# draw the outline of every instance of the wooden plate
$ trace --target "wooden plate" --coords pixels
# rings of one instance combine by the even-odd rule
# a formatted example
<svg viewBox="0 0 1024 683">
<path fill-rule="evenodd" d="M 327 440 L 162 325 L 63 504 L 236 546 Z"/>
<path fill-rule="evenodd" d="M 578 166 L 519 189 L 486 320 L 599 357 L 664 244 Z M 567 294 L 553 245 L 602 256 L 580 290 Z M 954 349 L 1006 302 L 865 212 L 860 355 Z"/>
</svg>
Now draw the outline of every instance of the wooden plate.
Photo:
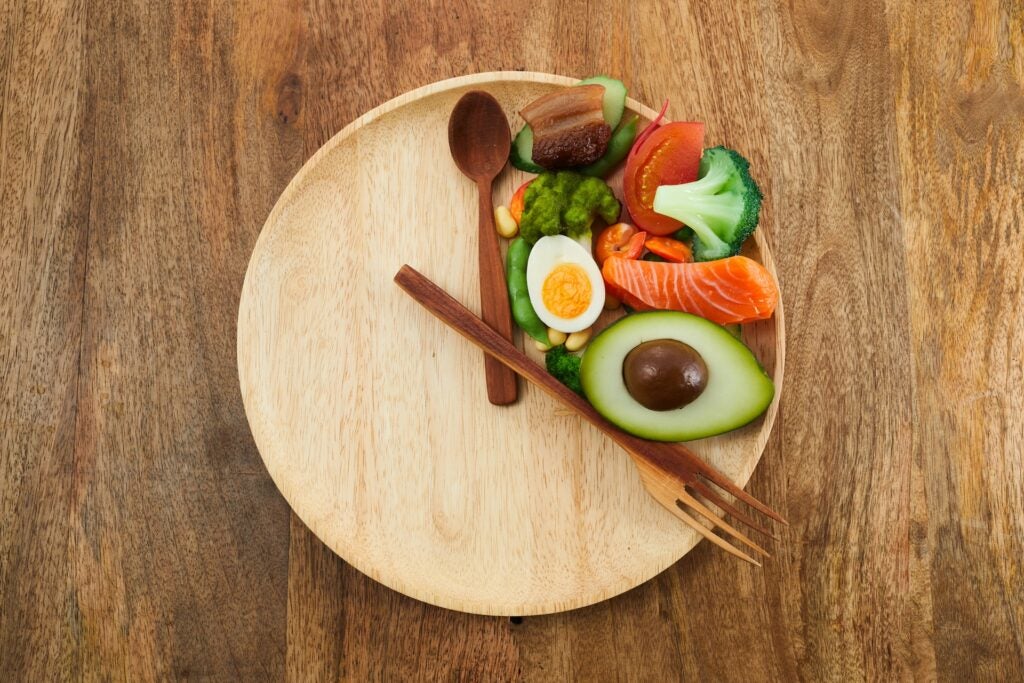
<svg viewBox="0 0 1024 683">
<path fill-rule="evenodd" d="M 238 365 L 245 407 L 254 436 L 269 473 L 295 512 L 323 542 L 362 572 L 396 590 L 429 603 L 463 611 L 499 615 L 531 615 L 581 607 L 626 591 L 661 572 L 696 545 L 698 536 L 648 497 L 628 457 L 598 432 L 522 381 L 517 405 L 496 409 L 486 400 L 481 353 L 430 316 L 391 282 L 404 262 L 413 266 L 479 313 L 475 186 L 458 172 L 448 153 L 447 119 L 457 99 L 468 90 L 485 89 L 501 102 L 515 131 L 522 123 L 516 111 L 534 98 L 574 79 L 537 73 L 498 72 L 451 79 L 414 90 L 370 111 L 337 134 L 305 164 L 280 197 L 259 237 L 246 274 L 238 321 Z M 779 394 L 764 417 L 734 433 L 693 443 L 693 448 L 742 485 L 758 462 L 776 416 Z M 782 389 L 783 321 L 781 305 L 774 319 L 745 327 L 744 338 Z M 510 167 L 495 185 L 495 203 L 504 203 L 526 175 Z M 760 229 L 750 252 L 775 272 Z M 656 113 L 630 99 L 629 108 L 649 119 Z"/>
</svg>

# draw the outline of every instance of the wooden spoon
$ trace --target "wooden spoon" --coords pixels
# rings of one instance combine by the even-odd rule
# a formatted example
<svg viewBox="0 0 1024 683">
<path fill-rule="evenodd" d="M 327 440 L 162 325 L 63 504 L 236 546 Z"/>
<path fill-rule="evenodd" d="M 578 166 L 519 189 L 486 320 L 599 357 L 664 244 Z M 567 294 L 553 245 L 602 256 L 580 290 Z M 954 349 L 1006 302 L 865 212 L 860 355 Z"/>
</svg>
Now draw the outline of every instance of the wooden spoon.
<svg viewBox="0 0 1024 683">
<path fill-rule="evenodd" d="M 479 195 L 479 215 L 478 232 L 480 283 L 482 319 L 508 341 L 512 338 L 511 317 L 503 267 L 494 223 L 492 197 L 492 182 L 505 166 L 510 151 L 511 139 L 508 121 L 500 105 L 489 93 L 471 90 L 456 103 L 449 120 L 448 134 L 451 156 L 460 170 L 477 184 Z M 485 371 L 488 399 L 493 405 L 505 405 L 515 402 L 517 395 L 516 376 L 514 372 L 492 357 L 485 354 Z"/>
</svg>

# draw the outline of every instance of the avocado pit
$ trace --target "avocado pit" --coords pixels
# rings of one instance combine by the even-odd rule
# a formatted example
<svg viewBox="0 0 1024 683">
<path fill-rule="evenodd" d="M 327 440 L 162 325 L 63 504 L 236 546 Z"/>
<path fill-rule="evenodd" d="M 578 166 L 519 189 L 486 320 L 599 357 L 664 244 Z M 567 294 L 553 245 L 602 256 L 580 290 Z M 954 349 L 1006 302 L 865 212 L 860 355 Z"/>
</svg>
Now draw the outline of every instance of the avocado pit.
<svg viewBox="0 0 1024 683">
<path fill-rule="evenodd" d="M 678 409 L 694 401 L 706 389 L 708 378 L 707 367 L 701 355 L 690 346 L 675 339 L 659 339 L 642 343 L 633 348 L 625 357 L 622 369 L 624 382 L 629 393 L 636 401 L 650 410 L 663 411 Z"/>
</svg>

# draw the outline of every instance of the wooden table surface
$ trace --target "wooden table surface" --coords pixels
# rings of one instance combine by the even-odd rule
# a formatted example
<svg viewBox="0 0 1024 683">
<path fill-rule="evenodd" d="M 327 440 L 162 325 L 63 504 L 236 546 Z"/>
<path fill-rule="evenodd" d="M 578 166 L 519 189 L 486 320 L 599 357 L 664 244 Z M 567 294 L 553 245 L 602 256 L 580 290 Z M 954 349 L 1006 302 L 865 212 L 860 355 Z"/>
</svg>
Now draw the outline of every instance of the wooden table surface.
<svg viewBox="0 0 1024 683">
<path fill-rule="evenodd" d="M 0 8 L 0 678 L 6 680 L 114 679 L 377 680 L 1010 680 L 1024 677 L 1024 315 L 1024 189 L 1024 8 L 1017 2 L 620 3 L 612 0 L 487 3 L 279 2 L 185 3 L 14 0 Z M 512 620 L 472 616 L 426 606 L 367 580 L 330 552 L 291 513 L 262 466 L 242 411 L 235 362 L 235 323 L 242 276 L 260 227 L 289 178 L 320 145 L 360 113 L 410 88 L 455 75 L 499 69 L 620 75 L 637 98 L 653 105 L 670 96 L 673 116 L 708 121 L 708 139 L 746 151 L 764 187 L 788 321 L 787 377 L 780 420 L 749 489 L 791 520 L 764 569 L 750 568 L 703 544 L 660 577 L 618 598 L 568 614 Z"/>
</svg>

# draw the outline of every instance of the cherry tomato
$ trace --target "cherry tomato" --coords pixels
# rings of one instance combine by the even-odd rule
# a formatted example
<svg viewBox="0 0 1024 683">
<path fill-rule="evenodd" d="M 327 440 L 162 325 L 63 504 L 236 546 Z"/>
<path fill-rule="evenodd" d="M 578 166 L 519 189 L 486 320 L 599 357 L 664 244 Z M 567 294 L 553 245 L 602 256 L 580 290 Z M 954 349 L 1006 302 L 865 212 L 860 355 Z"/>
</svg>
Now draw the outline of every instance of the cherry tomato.
<svg viewBox="0 0 1024 683">
<path fill-rule="evenodd" d="M 517 224 L 521 222 L 521 217 L 524 209 L 526 188 L 534 181 L 531 179 L 522 184 L 513 195 L 509 204 L 509 210 L 513 218 Z"/>
<path fill-rule="evenodd" d="M 639 258 L 643 250 L 646 234 L 637 230 L 632 225 L 625 223 L 617 223 L 606 228 L 600 233 L 595 244 L 594 253 L 596 262 L 601 266 L 608 258 L 619 257 L 634 259 Z"/>
<path fill-rule="evenodd" d="M 676 122 L 663 125 L 653 131 L 646 139 L 639 142 L 627 162 L 624 178 L 624 198 L 632 220 L 638 227 L 655 235 L 667 235 L 679 229 L 682 223 L 674 219 L 655 213 L 652 207 L 658 185 L 674 185 L 697 180 L 700 160 L 703 148 L 704 124 L 697 122 Z"/>
</svg>

